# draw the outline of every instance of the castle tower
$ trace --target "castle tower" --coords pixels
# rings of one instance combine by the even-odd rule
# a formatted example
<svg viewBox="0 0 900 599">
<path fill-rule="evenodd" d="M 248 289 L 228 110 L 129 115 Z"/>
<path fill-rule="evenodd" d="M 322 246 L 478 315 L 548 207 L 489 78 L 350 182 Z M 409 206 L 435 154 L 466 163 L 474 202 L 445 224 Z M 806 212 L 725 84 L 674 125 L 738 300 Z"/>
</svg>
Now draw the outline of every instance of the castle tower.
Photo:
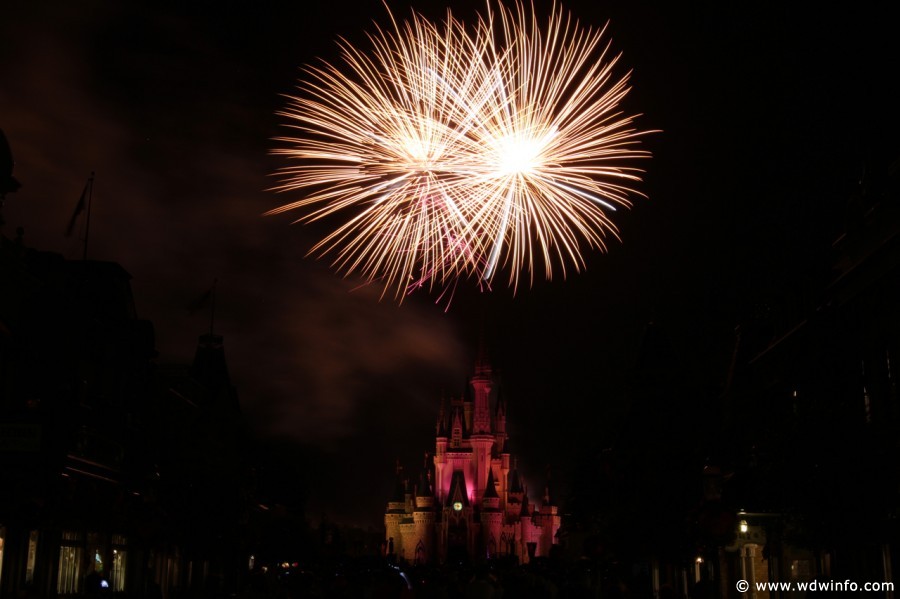
<svg viewBox="0 0 900 599">
<path fill-rule="evenodd" d="M 492 372 L 482 349 L 478 358 L 475 369 L 475 374 L 471 380 L 471 387 L 474 393 L 473 422 L 471 441 L 473 456 L 475 495 L 477 499 L 482 498 L 485 491 L 491 463 L 492 449 L 495 442 L 495 438 L 491 430 L 490 395 L 492 384 Z"/>
<path fill-rule="evenodd" d="M 517 518 L 521 510 L 521 506 L 524 499 L 524 490 L 515 464 L 514 464 L 508 475 L 506 505 L 507 514 L 512 518 Z"/>
<path fill-rule="evenodd" d="M 520 510 L 519 517 L 518 546 L 518 554 L 522 563 L 527 563 L 535 555 L 534 528 L 532 521 L 532 513 L 527 496 L 527 492 L 523 492 L 523 499 Z"/>
<path fill-rule="evenodd" d="M 484 557 L 488 559 L 494 557 L 504 550 L 501 545 L 503 514 L 500 508 L 500 498 L 496 490 L 495 481 L 492 469 L 488 475 L 486 489 L 483 497 L 481 515 L 482 534 L 484 542 Z"/>
<path fill-rule="evenodd" d="M 491 369 L 482 349 L 476 363 L 475 373 L 470 382 L 474 395 L 474 417 L 472 435 L 491 434 L 490 394 L 493 382 Z"/>
<path fill-rule="evenodd" d="M 435 545 L 435 515 L 434 494 L 426 471 L 423 471 L 416 489 L 416 505 L 413 515 L 413 522 L 416 534 L 412 540 L 412 558 L 407 551 L 407 560 L 411 559 L 414 564 L 424 564 L 433 559 L 433 549 Z"/>
<path fill-rule="evenodd" d="M 561 524 L 561 517 L 558 512 L 558 507 L 553 504 L 550 491 L 549 481 L 545 488 L 542 506 L 540 510 L 540 526 L 539 555 L 549 555 L 551 546 L 556 542 L 555 536 Z"/>
<path fill-rule="evenodd" d="M 401 539 L 400 527 L 401 521 L 406 514 L 405 503 L 405 485 L 402 479 L 402 469 L 398 464 L 396 470 L 396 480 L 394 493 L 391 499 L 388 503 L 385 515 L 385 541 L 388 545 L 388 554 L 391 555 L 392 549 L 394 556 L 399 555 Z"/>
</svg>

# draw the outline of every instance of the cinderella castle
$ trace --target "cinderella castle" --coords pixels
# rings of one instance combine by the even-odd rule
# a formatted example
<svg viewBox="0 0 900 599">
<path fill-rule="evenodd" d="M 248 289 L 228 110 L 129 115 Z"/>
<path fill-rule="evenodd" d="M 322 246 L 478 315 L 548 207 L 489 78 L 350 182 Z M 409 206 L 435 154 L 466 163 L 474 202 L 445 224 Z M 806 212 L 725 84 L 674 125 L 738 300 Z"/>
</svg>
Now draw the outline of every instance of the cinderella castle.
<svg viewBox="0 0 900 599">
<path fill-rule="evenodd" d="M 472 393 L 470 398 L 451 399 L 449 412 L 443 401 L 437 421 L 433 469 L 427 461 L 418 478 L 405 478 L 398 465 L 396 490 L 385 511 L 385 543 L 389 553 L 401 561 L 419 564 L 473 559 L 477 561 L 512 555 L 522 564 L 536 557 L 547 555 L 556 542 L 561 517 L 550 499 L 549 487 L 545 487 L 540 507 L 530 501 L 527 488 L 519 474 L 507 445 L 505 401 L 497 399 L 492 413 L 491 398 L 493 379 L 491 368 L 482 351 L 470 382 Z"/>
</svg>

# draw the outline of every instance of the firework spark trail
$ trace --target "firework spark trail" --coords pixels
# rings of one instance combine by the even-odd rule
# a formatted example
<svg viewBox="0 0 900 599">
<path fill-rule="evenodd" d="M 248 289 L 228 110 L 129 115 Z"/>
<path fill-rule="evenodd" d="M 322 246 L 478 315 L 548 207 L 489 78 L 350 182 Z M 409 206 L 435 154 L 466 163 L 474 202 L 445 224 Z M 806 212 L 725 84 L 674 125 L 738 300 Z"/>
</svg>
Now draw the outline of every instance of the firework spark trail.
<svg viewBox="0 0 900 599">
<path fill-rule="evenodd" d="M 336 263 L 348 272 L 361 271 L 368 279 L 385 278 L 385 288 L 405 289 L 410 277 L 420 270 L 433 273 L 433 278 L 447 280 L 466 272 L 468 260 L 448 262 L 448 237 L 463 238 L 461 228 L 467 225 L 458 204 L 466 195 L 459 188 L 467 156 L 474 154 L 469 137 L 449 123 L 471 121 L 478 111 L 459 103 L 471 95 L 447 82 L 448 78 L 479 81 L 466 73 L 459 47 L 465 47 L 463 27 L 450 19 L 444 33 L 418 17 L 391 33 L 381 30 L 371 37 L 374 48 L 371 58 L 345 43 L 342 56 L 354 79 L 348 78 L 331 65 L 308 71 L 316 81 L 306 86 L 307 96 L 294 98 L 285 115 L 299 122 L 297 126 L 306 136 L 291 140 L 292 148 L 280 152 L 305 161 L 286 171 L 289 177 L 282 188 L 314 188 L 312 195 L 275 211 L 319 205 L 302 220 L 313 220 L 353 206 L 363 210 L 312 249 L 337 253 Z M 445 74 L 441 79 L 435 76 L 438 70 Z"/>
<path fill-rule="evenodd" d="M 302 191 L 307 195 L 266 214 L 303 209 L 300 221 L 309 222 L 347 211 L 353 215 L 313 247 L 311 252 L 334 255 L 333 265 L 346 274 L 358 272 L 369 282 L 379 281 L 399 299 L 418 288 L 442 286 L 445 292 L 467 277 L 488 289 L 501 267 L 509 270 L 509 285 L 516 290 L 521 274 L 527 270 L 530 284 L 541 269 L 546 278 L 584 268 L 583 248 L 605 249 L 606 236 L 619 236 L 608 214 L 620 206 L 628 207 L 641 171 L 629 164 L 650 154 L 637 148 L 642 133 L 616 108 L 629 90 L 628 74 L 616 80 L 612 73 L 620 57 L 610 57 L 604 30 L 584 28 L 558 5 L 544 23 L 522 5 L 489 7 L 470 29 L 449 13 L 440 27 L 417 14 L 401 24 L 391 15 L 391 29 L 376 28 L 368 53 L 340 41 L 342 64 L 306 68 L 307 79 L 282 113 L 297 136 L 279 139 L 288 146 L 274 151 L 296 161 L 279 172 L 283 178 L 278 191 Z"/>
</svg>

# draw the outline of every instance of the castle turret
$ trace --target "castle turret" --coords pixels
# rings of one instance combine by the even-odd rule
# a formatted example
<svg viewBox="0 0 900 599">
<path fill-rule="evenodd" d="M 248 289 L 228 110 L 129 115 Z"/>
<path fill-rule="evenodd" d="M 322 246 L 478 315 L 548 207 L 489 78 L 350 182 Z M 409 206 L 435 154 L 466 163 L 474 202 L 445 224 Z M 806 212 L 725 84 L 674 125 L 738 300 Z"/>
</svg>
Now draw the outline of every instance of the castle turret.
<svg viewBox="0 0 900 599">
<path fill-rule="evenodd" d="M 485 491 L 483 497 L 483 505 L 487 508 L 498 508 L 500 498 L 496 490 L 496 483 L 492 468 L 489 472 Z"/>
<path fill-rule="evenodd" d="M 434 508 L 434 495 L 431 484 L 430 478 L 427 471 L 423 470 L 416 485 L 415 492 L 415 501 L 416 509 L 424 507 Z"/>
<path fill-rule="evenodd" d="M 476 365 L 475 375 L 471 380 L 471 385 L 474 395 L 474 406 L 473 427 L 471 437 L 471 443 L 473 451 L 473 459 L 475 468 L 474 477 L 476 488 L 476 498 L 481 498 L 484 494 L 489 473 L 493 446 L 495 442 L 495 438 L 491 430 L 491 418 L 489 402 L 492 383 L 492 372 L 482 350 Z"/>
<path fill-rule="evenodd" d="M 517 518 L 521 510 L 521 506 L 524 499 L 524 490 L 515 464 L 514 464 L 508 475 L 507 483 L 506 510 L 510 517 Z"/>
<path fill-rule="evenodd" d="M 396 478 L 394 491 L 393 495 L 387 505 L 385 516 L 385 541 L 388 545 L 388 549 L 389 555 L 393 548 L 394 554 L 399 554 L 401 538 L 400 525 L 402 520 L 406 514 L 406 509 L 405 486 L 402 476 L 402 468 L 398 462 L 396 469 Z"/>
<path fill-rule="evenodd" d="M 558 507 L 553 504 L 549 480 L 544 491 L 543 502 L 540 511 L 540 521 L 534 523 L 540 526 L 539 555 L 549 555 L 550 548 L 556 543 L 556 535 L 560 527 L 561 521 L 561 517 L 558 512 Z"/>
<path fill-rule="evenodd" d="M 527 494 L 523 493 L 523 498 L 521 504 L 519 515 L 520 519 L 528 518 L 530 522 L 531 516 L 531 510 L 527 496 Z"/>
<path fill-rule="evenodd" d="M 432 553 L 434 545 L 435 529 L 435 512 L 434 497 L 427 471 L 422 471 L 416 489 L 416 507 L 413 513 L 413 522 L 415 531 L 414 537 L 409 540 L 413 546 L 412 555 L 407 550 L 407 559 L 411 559 L 416 564 L 428 563 L 432 558 Z"/>
<path fill-rule="evenodd" d="M 490 558 L 504 550 L 501 546 L 503 514 L 500 508 L 500 498 L 496 490 L 495 481 L 492 469 L 488 475 L 487 483 L 482 502 L 481 520 L 485 554 L 484 558 Z"/>
<path fill-rule="evenodd" d="M 540 535 L 534 524 L 533 519 L 534 514 L 529 503 L 527 495 L 527 488 L 523 488 L 523 498 L 519 514 L 519 532 L 518 536 L 519 554 L 521 560 L 526 563 L 536 556 L 537 542 Z"/>
<path fill-rule="evenodd" d="M 409 478 L 404 481 L 405 512 L 409 513 L 413 512 L 414 507 L 414 489 Z"/>
</svg>

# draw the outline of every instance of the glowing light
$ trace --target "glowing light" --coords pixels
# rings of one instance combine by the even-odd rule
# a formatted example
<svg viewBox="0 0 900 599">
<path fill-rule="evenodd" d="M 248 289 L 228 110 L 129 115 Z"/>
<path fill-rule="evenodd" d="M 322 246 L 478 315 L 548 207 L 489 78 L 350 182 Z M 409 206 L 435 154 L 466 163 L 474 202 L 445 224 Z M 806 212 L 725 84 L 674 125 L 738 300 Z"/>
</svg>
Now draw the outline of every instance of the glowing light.
<svg viewBox="0 0 900 599">
<path fill-rule="evenodd" d="M 538 137 L 516 133 L 504 138 L 497 140 L 498 145 L 495 150 L 498 157 L 497 173 L 501 176 L 520 174 L 529 174 L 541 167 L 542 152 L 556 133 L 555 129 L 551 129 L 544 137 Z"/>
<path fill-rule="evenodd" d="M 293 161 L 279 172 L 282 178 L 276 190 L 302 192 L 301 198 L 266 213 L 303 210 L 298 222 L 310 222 L 342 213 L 346 220 L 312 248 L 311 253 L 331 255 L 336 269 L 381 284 L 399 299 L 421 287 L 451 289 L 459 280 L 470 279 L 489 289 L 499 269 L 508 269 L 508 283 L 515 291 L 524 272 L 532 283 L 536 272 L 546 277 L 584 269 L 585 249 L 606 250 L 606 237 L 619 235 L 608 214 L 620 206 L 628 207 L 641 171 L 630 164 L 650 154 L 636 148 L 643 133 L 632 127 L 633 117 L 623 115 L 617 105 L 628 92 L 628 76 L 612 76 L 619 56 L 610 56 L 603 29 L 584 28 L 561 7 L 554 6 L 548 20 L 542 21 L 522 4 L 491 9 L 469 27 L 450 14 L 438 25 L 415 13 L 402 24 L 390 16 L 392 26 L 369 35 L 371 46 L 367 53 L 342 40 L 342 64 L 307 67 L 306 78 L 281 114 L 296 134 L 278 139 L 286 145 L 274 152 Z"/>
</svg>

